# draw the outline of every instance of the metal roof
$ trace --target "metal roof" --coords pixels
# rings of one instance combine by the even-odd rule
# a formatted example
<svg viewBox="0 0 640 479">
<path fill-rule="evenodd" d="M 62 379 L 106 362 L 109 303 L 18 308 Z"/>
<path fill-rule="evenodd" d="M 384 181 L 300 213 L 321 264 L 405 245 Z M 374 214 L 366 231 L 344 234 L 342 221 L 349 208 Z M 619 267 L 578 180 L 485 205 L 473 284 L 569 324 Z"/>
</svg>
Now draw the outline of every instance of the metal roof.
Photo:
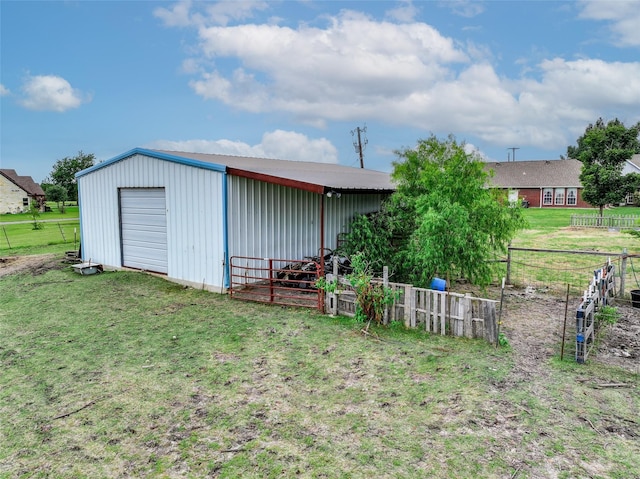
<svg viewBox="0 0 640 479">
<path fill-rule="evenodd" d="M 485 166 L 485 170 L 493 170 L 494 176 L 490 180 L 493 185 L 502 188 L 534 188 L 557 187 L 573 187 L 578 188 L 582 187 L 579 177 L 581 172 L 582 163 L 574 159 L 565 159 L 561 160 L 545 160 L 502 162 L 488 162 Z"/>
<path fill-rule="evenodd" d="M 248 157 L 158 150 L 152 150 L 162 153 L 214 164 L 224 165 L 229 173 L 244 176 L 248 173 L 315 185 L 330 189 L 341 190 L 377 190 L 390 191 L 395 189 L 391 182 L 391 178 L 388 173 L 351 167 L 335 164 Z"/>
<path fill-rule="evenodd" d="M 137 154 L 148 156 L 164 160 L 178 162 L 192 166 L 228 172 L 228 174 L 245 177 L 321 193 L 330 191 L 343 192 L 391 192 L 395 190 L 389 173 L 325 163 L 244 157 L 237 156 L 137 148 L 80 172 L 75 176 L 79 177 Z"/>
</svg>

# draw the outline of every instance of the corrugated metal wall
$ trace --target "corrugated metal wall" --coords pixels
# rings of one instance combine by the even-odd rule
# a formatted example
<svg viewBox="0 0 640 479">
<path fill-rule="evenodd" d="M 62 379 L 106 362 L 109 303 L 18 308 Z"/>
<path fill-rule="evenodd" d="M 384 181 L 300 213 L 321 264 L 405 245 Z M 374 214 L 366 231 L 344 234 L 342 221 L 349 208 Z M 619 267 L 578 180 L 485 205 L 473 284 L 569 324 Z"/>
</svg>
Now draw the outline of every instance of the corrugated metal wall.
<svg viewBox="0 0 640 479">
<path fill-rule="evenodd" d="M 345 233 L 349 232 L 349 227 L 356 214 L 364 214 L 379 210 L 384 195 L 378 194 L 343 194 L 339 197 L 333 195 L 330 197 L 325 197 L 325 248 L 335 249 L 337 245 L 337 235 L 340 233 Z"/>
<path fill-rule="evenodd" d="M 319 246 L 319 231 L 320 195 L 295 189 L 234 176 L 228 176 L 228 201 L 229 255 L 268 258 L 296 259 L 315 254 Z"/>
<path fill-rule="evenodd" d="M 320 195 L 283 186 L 275 185 L 235 176 L 229 176 L 228 220 L 229 224 L 229 256 L 243 256 L 265 258 L 300 259 L 304 257 L 318 254 L 320 246 Z M 342 194 L 339 198 L 335 195 L 325 198 L 325 248 L 334 249 L 337 245 L 337 234 L 346 231 L 356 213 L 362 214 L 379 210 L 382 194 Z"/>
<path fill-rule="evenodd" d="M 121 250 L 118 199 L 118 187 L 164 187 L 166 192 L 168 261 L 168 277 L 179 281 L 196 285 L 204 284 L 210 289 L 219 289 L 223 284 L 224 239 L 223 234 L 223 173 L 147 157 L 143 155 L 136 155 L 92 172 L 78 179 L 81 197 L 82 257 L 109 267 L 121 267 Z"/>
</svg>

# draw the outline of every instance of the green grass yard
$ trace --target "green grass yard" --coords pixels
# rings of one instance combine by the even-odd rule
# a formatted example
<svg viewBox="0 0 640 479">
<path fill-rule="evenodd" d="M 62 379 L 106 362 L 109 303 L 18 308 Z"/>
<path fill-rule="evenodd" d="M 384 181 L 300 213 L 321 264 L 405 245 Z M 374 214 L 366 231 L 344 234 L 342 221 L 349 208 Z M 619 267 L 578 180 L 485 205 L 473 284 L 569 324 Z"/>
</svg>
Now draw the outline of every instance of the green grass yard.
<svg viewBox="0 0 640 479">
<path fill-rule="evenodd" d="M 63 253 L 67 250 L 78 249 L 80 240 L 79 214 L 77 206 L 68 206 L 64 214 L 59 212 L 56 205 L 49 203 L 53 211 L 40 214 L 37 220 L 42 229 L 33 229 L 33 218 L 28 213 L 14 214 L 0 214 L 0 257 L 5 256 L 28 255 L 50 253 Z"/>
<path fill-rule="evenodd" d="M 235 302 L 227 297 L 182 287 L 143 273 L 113 272 L 90 276 L 76 275 L 68 266 L 41 274 L 16 274 L 0 278 L 2 305 L 0 316 L 0 478 L 54 477 L 245 478 L 294 477 L 325 478 L 543 478 L 631 478 L 640 471 L 640 393 L 637 375 L 594 362 L 583 366 L 555 357 L 525 368 L 510 348 L 497 349 L 479 340 L 451 339 L 399 328 L 375 329 L 381 340 L 360 334 L 360 326 L 345 318 L 332 318 L 310 311 Z M 628 386 L 598 389 L 598 384 L 618 382 Z"/>
</svg>

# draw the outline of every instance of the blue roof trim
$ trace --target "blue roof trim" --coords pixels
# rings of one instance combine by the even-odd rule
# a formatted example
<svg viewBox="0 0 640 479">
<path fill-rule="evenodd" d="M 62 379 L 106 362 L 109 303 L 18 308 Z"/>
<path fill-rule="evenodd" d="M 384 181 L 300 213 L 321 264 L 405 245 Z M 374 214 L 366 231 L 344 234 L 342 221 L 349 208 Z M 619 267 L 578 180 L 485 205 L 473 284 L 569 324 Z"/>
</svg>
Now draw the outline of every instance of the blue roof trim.
<svg viewBox="0 0 640 479">
<path fill-rule="evenodd" d="M 227 290 L 230 286 L 230 277 L 229 254 L 229 234 L 228 232 L 229 228 L 228 221 L 229 223 L 228 212 L 228 177 L 227 173 L 224 173 L 222 179 L 222 199 L 223 203 L 222 207 L 223 219 L 223 232 L 224 264 L 224 276 L 223 285 Z"/>
<path fill-rule="evenodd" d="M 79 178 L 100 169 L 138 154 L 158 159 L 195 167 L 221 172 L 226 172 L 226 166 L 218 164 L 194 160 L 174 155 L 159 152 L 152 150 L 141 148 L 135 148 L 117 156 L 76 173 L 75 177 Z"/>
</svg>

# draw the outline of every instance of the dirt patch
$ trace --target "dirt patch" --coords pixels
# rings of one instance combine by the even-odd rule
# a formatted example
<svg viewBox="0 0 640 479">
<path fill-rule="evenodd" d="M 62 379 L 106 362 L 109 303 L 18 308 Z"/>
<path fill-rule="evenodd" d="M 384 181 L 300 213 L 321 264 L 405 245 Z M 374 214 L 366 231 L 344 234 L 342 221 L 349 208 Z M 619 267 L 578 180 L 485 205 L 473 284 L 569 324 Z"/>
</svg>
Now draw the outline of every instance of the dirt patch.
<svg viewBox="0 0 640 479">
<path fill-rule="evenodd" d="M 519 289 L 506 289 L 503 307 L 502 328 L 514 350 L 518 371 L 524 374 L 544 374 L 543 364 L 545 360 L 560 352 L 566 304 L 565 298 L 558 297 L 546 291 L 528 288 L 523 290 Z M 617 323 L 606 328 L 599 336 L 595 349 L 591 353 L 589 360 L 617 366 L 636 373 L 640 371 L 640 311 L 622 302 L 618 304 L 614 303 L 621 317 Z M 575 354 L 575 349 L 572 341 L 575 337 L 575 314 L 580 302 L 579 298 L 570 298 L 568 304 L 564 355 L 570 357 Z M 494 291 L 491 297 L 499 298 L 499 294 Z"/>
<path fill-rule="evenodd" d="M 18 273 L 30 273 L 35 276 L 46 273 L 48 271 L 58 269 L 62 269 L 66 267 L 59 255 L 53 254 L 46 254 L 42 255 L 20 256 L 0 257 L 0 277 Z"/>
</svg>

